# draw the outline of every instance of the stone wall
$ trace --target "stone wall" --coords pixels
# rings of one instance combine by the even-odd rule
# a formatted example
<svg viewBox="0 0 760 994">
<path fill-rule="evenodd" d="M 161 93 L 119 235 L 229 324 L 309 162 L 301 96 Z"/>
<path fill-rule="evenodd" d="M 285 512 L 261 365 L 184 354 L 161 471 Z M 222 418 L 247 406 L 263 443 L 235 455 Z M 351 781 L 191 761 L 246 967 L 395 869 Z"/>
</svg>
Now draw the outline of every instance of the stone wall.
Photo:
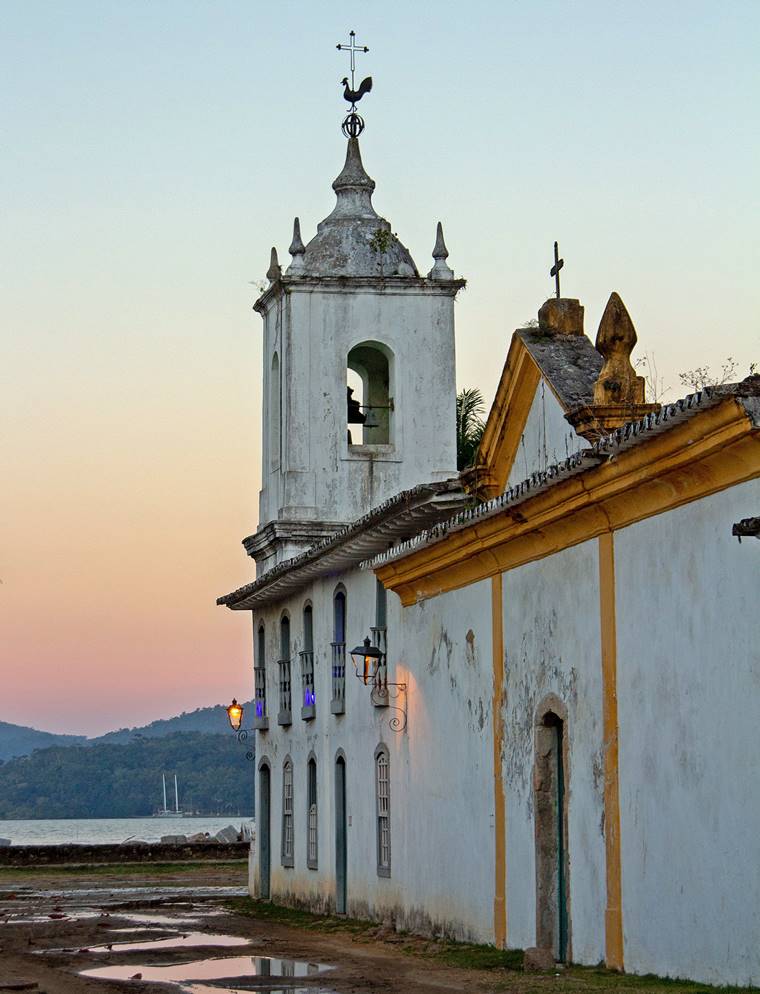
<svg viewBox="0 0 760 994">
<path fill-rule="evenodd" d="M 247 859 L 250 842 L 223 843 L 163 844 L 133 843 L 105 845 L 87 845 L 77 844 L 0 847 L 0 866 L 40 866 L 70 864 L 112 864 L 128 863 L 239 860 Z"/>
</svg>

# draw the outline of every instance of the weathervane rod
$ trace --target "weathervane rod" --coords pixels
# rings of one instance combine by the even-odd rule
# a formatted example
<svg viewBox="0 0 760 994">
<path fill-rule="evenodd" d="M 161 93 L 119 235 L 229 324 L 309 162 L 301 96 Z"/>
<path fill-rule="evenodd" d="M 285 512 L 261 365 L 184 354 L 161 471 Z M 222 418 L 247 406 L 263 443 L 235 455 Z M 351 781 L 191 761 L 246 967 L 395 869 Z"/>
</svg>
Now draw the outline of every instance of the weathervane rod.
<svg viewBox="0 0 760 994">
<path fill-rule="evenodd" d="M 347 138 L 357 138 L 364 129 L 364 122 L 362 118 L 356 111 L 356 105 L 372 88 L 372 76 L 363 79 L 357 90 L 355 82 L 355 56 L 357 52 L 367 53 L 370 49 L 366 46 L 357 45 L 355 41 L 355 33 L 352 29 L 349 34 L 349 45 L 340 43 L 336 45 L 337 50 L 349 52 L 350 57 L 351 84 L 349 88 L 347 76 L 340 82 L 344 87 L 343 97 L 350 105 L 350 111 L 342 123 L 342 131 Z"/>
</svg>

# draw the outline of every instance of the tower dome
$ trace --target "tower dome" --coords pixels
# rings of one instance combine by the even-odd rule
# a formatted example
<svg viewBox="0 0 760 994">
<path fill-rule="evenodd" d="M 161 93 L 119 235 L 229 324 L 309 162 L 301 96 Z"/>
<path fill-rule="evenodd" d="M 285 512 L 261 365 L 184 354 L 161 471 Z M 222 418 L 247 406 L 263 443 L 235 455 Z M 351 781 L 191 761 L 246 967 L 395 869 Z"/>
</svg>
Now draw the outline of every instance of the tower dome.
<svg viewBox="0 0 760 994">
<path fill-rule="evenodd" d="M 376 184 L 364 169 L 357 138 L 349 138 L 345 163 L 341 172 L 332 185 L 338 199 L 332 213 L 318 225 L 317 233 L 306 247 L 303 267 L 297 274 L 302 276 L 347 277 L 418 277 L 418 271 L 409 251 L 392 232 L 389 222 L 377 214 L 372 205 L 371 198 Z"/>
</svg>

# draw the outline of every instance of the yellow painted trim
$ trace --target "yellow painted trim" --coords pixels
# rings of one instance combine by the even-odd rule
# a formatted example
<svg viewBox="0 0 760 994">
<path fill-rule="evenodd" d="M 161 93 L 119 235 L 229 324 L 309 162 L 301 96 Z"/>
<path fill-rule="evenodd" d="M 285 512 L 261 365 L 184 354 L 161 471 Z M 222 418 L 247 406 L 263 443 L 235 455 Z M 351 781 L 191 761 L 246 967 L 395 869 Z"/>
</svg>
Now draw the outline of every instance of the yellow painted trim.
<svg viewBox="0 0 760 994">
<path fill-rule="evenodd" d="M 493 496 L 504 491 L 508 477 L 516 456 L 534 397 L 541 378 L 540 371 L 521 338 L 514 333 L 494 400 L 488 417 L 479 449 L 475 470 L 470 472 L 475 481 L 475 488 L 485 497 Z"/>
<path fill-rule="evenodd" d="M 493 687 L 492 711 L 493 725 L 494 826 L 495 855 L 494 866 L 494 907 L 493 912 L 495 944 L 497 948 L 505 948 L 507 935 L 506 858 L 506 818 L 505 795 L 502 768 L 502 748 L 504 729 L 502 710 L 504 689 L 504 679 L 502 573 L 491 578 L 492 637 Z"/>
<path fill-rule="evenodd" d="M 619 785 L 619 754 L 617 688 L 615 574 L 613 533 L 609 532 L 599 535 L 600 628 L 603 701 L 604 826 L 606 865 L 605 960 L 608 969 L 624 970 L 621 871 L 621 855 Z"/>
<path fill-rule="evenodd" d="M 599 466 L 559 482 L 515 507 L 476 522 L 406 557 L 378 568 L 376 572 L 387 588 L 396 592 L 404 605 L 476 582 L 660 513 L 667 511 L 760 475 L 760 435 L 739 403 L 731 399 L 692 417 L 672 429 L 618 454 Z"/>
</svg>

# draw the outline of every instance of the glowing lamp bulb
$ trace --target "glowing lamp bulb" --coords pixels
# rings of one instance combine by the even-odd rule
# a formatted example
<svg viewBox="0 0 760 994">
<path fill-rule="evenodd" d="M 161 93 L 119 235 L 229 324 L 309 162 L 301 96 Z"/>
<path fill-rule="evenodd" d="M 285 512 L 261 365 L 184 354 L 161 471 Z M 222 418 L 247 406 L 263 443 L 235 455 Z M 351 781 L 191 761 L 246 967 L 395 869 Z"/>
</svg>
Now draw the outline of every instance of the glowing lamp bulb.
<svg viewBox="0 0 760 994">
<path fill-rule="evenodd" d="M 243 706 L 237 703 L 236 699 L 233 698 L 232 702 L 226 709 L 229 721 L 231 726 L 234 731 L 238 731 L 241 726 L 243 714 Z"/>
</svg>

